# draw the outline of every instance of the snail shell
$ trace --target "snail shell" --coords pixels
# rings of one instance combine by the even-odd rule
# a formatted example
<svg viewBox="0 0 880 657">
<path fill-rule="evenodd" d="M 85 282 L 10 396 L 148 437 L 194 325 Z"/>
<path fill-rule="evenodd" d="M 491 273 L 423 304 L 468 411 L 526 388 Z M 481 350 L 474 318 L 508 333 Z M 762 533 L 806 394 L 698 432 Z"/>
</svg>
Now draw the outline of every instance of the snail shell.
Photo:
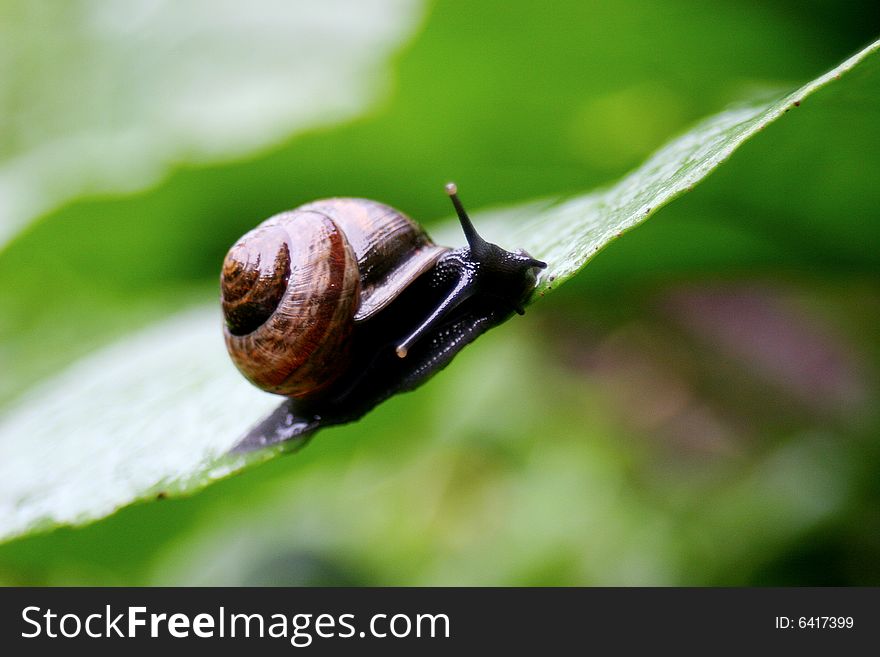
<svg viewBox="0 0 880 657">
<path fill-rule="evenodd" d="M 351 358 L 350 343 L 355 324 L 370 319 L 389 305 L 402 291 L 438 261 L 449 249 L 433 244 L 420 226 L 392 207 L 366 199 L 338 198 L 318 201 L 273 216 L 242 237 L 229 251 L 224 261 L 221 278 L 221 301 L 226 321 L 224 332 L 227 348 L 236 366 L 251 382 L 264 390 L 300 399 L 313 398 L 332 384 L 347 368 Z"/>
</svg>

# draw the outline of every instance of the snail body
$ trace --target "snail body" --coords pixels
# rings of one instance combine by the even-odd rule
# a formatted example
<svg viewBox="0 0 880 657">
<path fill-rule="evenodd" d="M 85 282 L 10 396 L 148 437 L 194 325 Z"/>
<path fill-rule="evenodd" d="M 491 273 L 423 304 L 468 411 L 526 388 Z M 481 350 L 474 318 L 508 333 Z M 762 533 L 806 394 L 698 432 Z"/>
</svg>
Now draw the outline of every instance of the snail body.
<svg viewBox="0 0 880 657">
<path fill-rule="evenodd" d="M 221 303 L 225 317 L 224 336 L 232 360 L 246 378 L 262 389 L 289 397 L 279 409 L 247 435 L 236 449 L 243 451 L 305 435 L 320 427 L 355 420 L 390 395 L 415 388 L 449 363 L 456 353 L 482 333 L 519 311 L 536 284 L 536 271 L 546 265 L 521 251 L 509 252 L 480 238 L 457 197 L 455 185 L 447 185 L 469 245 L 458 249 L 435 245 L 420 226 L 395 208 L 368 199 L 338 198 L 315 201 L 271 217 L 241 238 L 226 255 L 221 276 Z"/>
</svg>

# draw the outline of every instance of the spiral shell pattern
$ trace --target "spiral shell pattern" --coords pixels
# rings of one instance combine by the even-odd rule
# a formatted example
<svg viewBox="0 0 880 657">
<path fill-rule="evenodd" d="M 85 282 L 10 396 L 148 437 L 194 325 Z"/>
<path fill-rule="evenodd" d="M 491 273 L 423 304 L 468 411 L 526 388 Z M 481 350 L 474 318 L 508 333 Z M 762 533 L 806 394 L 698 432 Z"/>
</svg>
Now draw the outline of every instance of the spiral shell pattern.
<svg viewBox="0 0 880 657">
<path fill-rule="evenodd" d="M 309 397 L 330 385 L 347 365 L 354 314 L 359 306 L 360 280 L 356 255 L 341 228 L 325 214 L 303 210 L 295 210 L 274 216 L 247 234 L 231 248 L 224 262 L 221 278 L 221 299 L 226 320 L 224 332 L 227 348 L 235 364 L 246 378 L 263 390 L 297 398 Z"/>
</svg>

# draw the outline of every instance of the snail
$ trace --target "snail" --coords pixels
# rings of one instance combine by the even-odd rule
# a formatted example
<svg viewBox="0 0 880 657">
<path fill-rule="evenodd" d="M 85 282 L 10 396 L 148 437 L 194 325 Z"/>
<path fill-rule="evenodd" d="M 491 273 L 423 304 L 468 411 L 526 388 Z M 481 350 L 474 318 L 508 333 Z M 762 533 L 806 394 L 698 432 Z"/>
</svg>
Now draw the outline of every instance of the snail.
<svg viewBox="0 0 880 657">
<path fill-rule="evenodd" d="M 510 252 L 480 237 L 458 198 L 456 185 L 446 185 L 468 244 L 457 249 L 435 245 L 422 227 L 398 210 L 378 202 L 359 198 L 334 198 L 315 201 L 271 217 L 242 237 L 229 251 L 222 266 L 221 293 L 226 347 L 237 369 L 257 387 L 289 398 L 273 413 L 250 431 L 233 450 L 245 451 L 309 435 L 319 428 L 355 420 L 391 395 L 417 387 L 449 363 L 460 350 L 484 332 L 519 312 L 536 285 L 538 271 L 547 265 L 521 250 Z"/>
</svg>

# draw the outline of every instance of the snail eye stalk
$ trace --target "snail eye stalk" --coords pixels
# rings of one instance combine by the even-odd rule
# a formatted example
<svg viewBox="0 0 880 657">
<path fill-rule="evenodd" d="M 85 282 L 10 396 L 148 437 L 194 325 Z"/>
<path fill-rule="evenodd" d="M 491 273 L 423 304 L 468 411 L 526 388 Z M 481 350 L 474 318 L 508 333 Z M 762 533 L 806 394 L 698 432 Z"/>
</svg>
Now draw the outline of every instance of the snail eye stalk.
<svg viewBox="0 0 880 657">
<path fill-rule="evenodd" d="M 450 197 L 459 219 L 464 233 L 474 257 L 478 260 L 489 251 L 489 244 L 480 236 L 466 212 L 457 193 L 457 184 L 450 182 L 445 187 L 446 192 Z"/>
</svg>

